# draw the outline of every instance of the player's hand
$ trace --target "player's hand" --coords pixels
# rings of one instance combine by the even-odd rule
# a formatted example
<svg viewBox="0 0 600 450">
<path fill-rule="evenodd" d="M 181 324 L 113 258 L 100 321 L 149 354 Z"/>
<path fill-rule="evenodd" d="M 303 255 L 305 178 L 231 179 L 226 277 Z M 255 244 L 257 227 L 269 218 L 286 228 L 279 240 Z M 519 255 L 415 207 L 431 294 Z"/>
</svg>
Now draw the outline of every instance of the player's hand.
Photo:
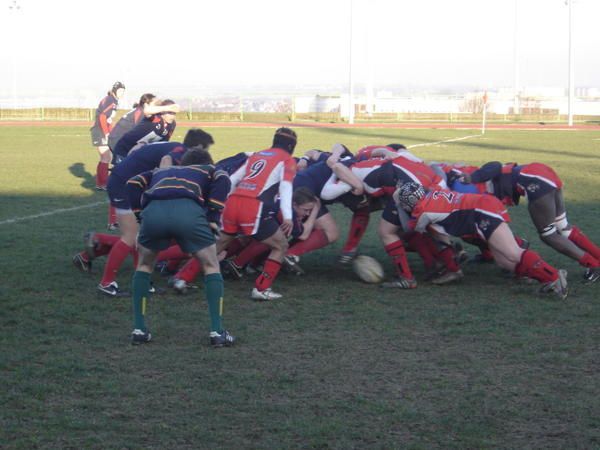
<svg viewBox="0 0 600 450">
<path fill-rule="evenodd" d="M 287 238 L 288 237 L 289 237 L 291 233 L 293 228 L 293 224 L 291 219 L 285 219 L 280 226 L 280 228 Z"/>
<path fill-rule="evenodd" d="M 361 183 L 361 185 L 353 187 L 353 188 L 351 192 L 354 196 L 355 195 L 359 196 L 364 194 L 364 187 Z"/>
<path fill-rule="evenodd" d="M 211 229 L 211 230 L 215 236 L 216 237 L 218 238 L 220 234 L 219 227 L 219 225 L 218 224 L 214 222 L 210 222 L 209 225 Z"/>
</svg>

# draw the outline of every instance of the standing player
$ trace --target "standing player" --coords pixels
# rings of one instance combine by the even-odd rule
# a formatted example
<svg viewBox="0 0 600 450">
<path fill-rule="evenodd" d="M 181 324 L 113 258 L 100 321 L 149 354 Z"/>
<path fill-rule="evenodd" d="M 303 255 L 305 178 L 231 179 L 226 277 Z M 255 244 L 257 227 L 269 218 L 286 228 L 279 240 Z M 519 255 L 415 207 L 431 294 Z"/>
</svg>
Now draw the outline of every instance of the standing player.
<svg viewBox="0 0 600 450">
<path fill-rule="evenodd" d="M 558 270 L 546 263 L 536 252 L 519 247 L 507 223 L 510 219 L 503 204 L 498 199 L 488 195 L 458 193 L 447 190 L 433 190 L 427 194 L 422 185 L 411 182 L 403 184 L 395 194 L 399 206 L 413 216 L 408 226 L 418 232 L 429 232 L 437 239 L 449 244 L 448 236 L 478 235 L 481 239 L 487 242 L 497 264 L 501 267 L 514 273 L 518 276 L 532 278 L 542 283 L 540 292 L 545 293 L 553 292 L 563 300 L 568 295 L 566 270 Z"/>
<path fill-rule="evenodd" d="M 106 184 L 108 179 L 109 167 L 112 156 L 108 143 L 108 137 L 111 130 L 111 124 L 117 109 L 119 100 L 124 95 L 125 89 L 125 85 L 121 82 L 115 82 L 111 89 L 99 104 L 96 112 L 94 125 L 90 128 L 92 143 L 97 149 L 99 154 L 100 160 L 97 166 L 96 177 L 96 189 L 101 190 L 106 190 Z"/>
<path fill-rule="evenodd" d="M 138 240 L 140 259 L 133 277 L 132 286 L 133 291 L 132 298 L 134 318 L 134 329 L 131 336 L 132 344 L 142 344 L 151 341 L 151 335 L 145 323 L 146 302 L 149 297 L 151 275 L 158 252 L 169 247 L 173 238 L 185 252 L 191 254 L 201 262 L 205 274 L 204 283 L 210 318 L 210 345 L 214 347 L 228 347 L 234 344 L 235 338 L 227 331 L 222 328 L 223 295 L 224 287 L 217 257 L 214 233 L 218 230 L 219 215 L 230 188 L 229 178 L 224 172 L 216 171 L 206 150 L 191 150 L 184 155 L 181 166 L 160 169 L 143 173 L 129 180 L 128 187 L 132 205 L 135 209 L 142 208 L 141 216 L 142 220 Z"/>
<path fill-rule="evenodd" d="M 520 165 L 515 163 L 503 164 L 495 161 L 487 163 L 473 173 L 463 175 L 463 181 L 485 186 L 485 190 L 495 196 L 507 205 L 518 204 L 521 196 L 525 196 L 528 200 L 528 211 L 542 241 L 557 251 L 577 261 L 587 269 L 584 275 L 584 281 L 592 283 L 600 279 L 600 248 L 589 239 L 579 228 L 568 223 L 563 195 L 563 183 L 554 170 L 545 164 L 535 163 Z"/>
<path fill-rule="evenodd" d="M 245 163 L 244 176 L 227 200 L 222 219 L 222 234 L 218 244 L 218 251 L 225 249 L 238 233 L 253 237 L 269 246 L 271 251 L 251 293 L 251 298 L 257 300 L 269 300 L 281 298 L 282 295 L 272 291 L 271 286 L 281 268 L 281 264 L 288 247 L 287 238 L 292 230 L 292 183 L 296 170 L 296 162 L 292 157 L 297 141 L 297 134 L 289 128 L 278 128 L 274 134 L 272 147 L 252 154 Z M 280 198 L 280 206 L 283 219 L 280 226 L 272 213 L 275 209 L 277 193 Z"/>
</svg>

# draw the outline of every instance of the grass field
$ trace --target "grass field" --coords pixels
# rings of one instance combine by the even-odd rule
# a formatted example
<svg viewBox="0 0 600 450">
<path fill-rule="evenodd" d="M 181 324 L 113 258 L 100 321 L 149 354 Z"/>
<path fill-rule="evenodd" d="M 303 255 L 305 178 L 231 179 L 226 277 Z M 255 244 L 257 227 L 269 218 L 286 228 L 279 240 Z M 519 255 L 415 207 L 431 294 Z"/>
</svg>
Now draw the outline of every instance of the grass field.
<svg viewBox="0 0 600 450">
<path fill-rule="evenodd" d="M 128 337 L 131 330 L 130 300 L 101 297 L 95 293 L 103 262 L 96 262 L 92 276 L 84 276 L 72 267 L 70 257 L 80 249 L 83 231 L 106 229 L 106 211 L 104 194 L 93 191 L 96 156 L 85 127 L 0 127 L 0 277 L 0 386 L 0 448 L 274 448 L 389 448 L 600 448 L 600 285 L 581 285 L 582 269 L 573 261 L 550 250 L 539 241 L 523 206 L 512 210 L 513 228 L 551 263 L 569 271 L 571 294 L 566 302 L 536 296 L 535 287 L 506 279 L 495 266 L 466 265 L 462 284 L 441 288 L 422 283 L 416 291 L 386 291 L 358 282 L 348 268 L 335 264 L 342 242 L 302 258 L 307 277 L 280 276 L 275 285 L 285 298 L 273 303 L 254 303 L 247 298 L 254 279 L 226 282 L 225 324 L 239 339 L 238 347 L 213 351 L 206 344 L 208 317 L 202 291 L 182 297 L 170 293 L 152 298 L 148 320 L 155 340 L 148 346 L 131 347 Z M 569 218 L 600 243 L 600 131 L 489 131 L 483 136 L 433 145 L 427 144 L 475 134 L 464 130 L 319 129 L 299 128 L 299 150 L 326 148 L 339 141 L 354 149 L 367 144 L 402 142 L 424 159 L 480 163 L 490 160 L 547 163 L 556 169 L 565 183 Z M 213 128 L 215 159 L 238 152 L 266 148 L 274 129 Z M 393 270 L 375 235 L 376 214 L 360 250 L 380 260 L 391 278 Z M 349 213 L 334 206 L 344 238 Z M 118 279 L 126 287 L 133 270 L 129 261 Z M 415 255 L 409 255 L 419 281 L 424 271 Z M 180 126 L 173 139 L 181 139 L 186 130 Z M 154 276 L 159 287 L 167 281 Z"/>
</svg>

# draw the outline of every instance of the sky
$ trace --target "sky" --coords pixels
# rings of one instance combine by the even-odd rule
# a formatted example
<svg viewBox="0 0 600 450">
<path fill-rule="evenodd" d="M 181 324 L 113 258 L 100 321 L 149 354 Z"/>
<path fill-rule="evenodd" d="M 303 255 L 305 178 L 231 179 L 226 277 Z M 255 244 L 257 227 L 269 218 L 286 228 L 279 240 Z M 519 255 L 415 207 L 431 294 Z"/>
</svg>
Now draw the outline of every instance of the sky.
<svg viewBox="0 0 600 450">
<path fill-rule="evenodd" d="M 14 96 L 91 95 L 98 98 L 118 79 L 128 86 L 128 95 L 149 91 L 168 96 L 170 92 L 252 91 L 258 87 L 265 91 L 314 86 L 323 93 L 344 92 L 349 84 L 351 3 L 353 12 L 352 43 L 353 81 L 359 91 L 370 78 L 376 91 L 386 86 L 397 86 L 410 90 L 461 87 L 488 89 L 513 86 L 515 82 L 515 35 L 518 39 L 518 81 L 521 86 L 568 86 L 568 7 L 563 0 L 262 0 L 241 0 L 105 0 L 101 1 L 67 0 L 0 0 L 0 37 L 4 45 L 0 46 L 0 99 Z M 600 0 L 573 0 L 575 86 L 600 87 L 600 34 L 595 30 L 600 11 Z M 9 8 L 16 1 L 20 8 L 16 11 Z M 519 25 L 515 34 L 515 16 Z"/>
</svg>

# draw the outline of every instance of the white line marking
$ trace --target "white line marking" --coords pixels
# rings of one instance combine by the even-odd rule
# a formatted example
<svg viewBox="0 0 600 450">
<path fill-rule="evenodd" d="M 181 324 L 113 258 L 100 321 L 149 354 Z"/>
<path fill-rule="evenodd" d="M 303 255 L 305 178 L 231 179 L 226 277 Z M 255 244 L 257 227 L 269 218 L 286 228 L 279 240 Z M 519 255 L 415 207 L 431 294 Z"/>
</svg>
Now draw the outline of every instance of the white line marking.
<svg viewBox="0 0 600 450">
<path fill-rule="evenodd" d="M 483 136 L 480 134 L 476 135 L 472 135 L 449 139 L 435 142 L 424 143 L 418 144 L 410 145 L 406 148 L 413 148 L 417 147 L 435 145 L 450 142 L 452 142 L 464 140 L 471 138 Z"/>
<path fill-rule="evenodd" d="M 103 201 L 69 208 L 63 208 L 34 215 L 28 216 L 19 217 L 2 221 L 0 221 L 0 225 L 12 224 L 17 222 L 49 216 L 66 212 L 68 212 L 95 207 L 101 205 L 106 205 L 108 201 Z"/>
<path fill-rule="evenodd" d="M 27 220 L 40 218 L 62 213 L 95 207 L 107 203 L 106 200 L 102 202 L 97 202 L 85 205 L 78 206 L 70 208 L 63 208 L 34 215 L 14 218 L 0 221 L 0 225 L 10 224 Z M 449 139 L 440 141 L 425 143 L 410 145 L 406 148 L 412 148 L 433 145 L 464 140 L 475 137 L 479 137 L 482 135 L 472 135 Z"/>
</svg>

